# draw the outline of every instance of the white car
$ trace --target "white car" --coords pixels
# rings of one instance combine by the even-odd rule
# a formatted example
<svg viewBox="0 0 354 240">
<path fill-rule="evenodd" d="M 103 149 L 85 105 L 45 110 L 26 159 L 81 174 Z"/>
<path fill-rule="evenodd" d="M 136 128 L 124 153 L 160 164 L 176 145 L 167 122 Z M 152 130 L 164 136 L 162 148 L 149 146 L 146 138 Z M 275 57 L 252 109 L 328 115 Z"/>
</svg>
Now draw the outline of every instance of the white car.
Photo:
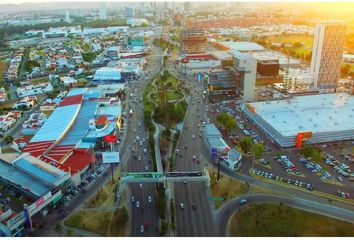
<svg viewBox="0 0 354 240">
<path fill-rule="evenodd" d="M 182 203 L 180 203 L 180 208 L 183 209 L 184 209 L 184 204 Z"/>
<path fill-rule="evenodd" d="M 192 138 L 195 139 L 195 135 L 193 133 Z"/>
<path fill-rule="evenodd" d="M 151 203 L 152 201 L 152 197 L 150 196 L 148 196 L 148 202 Z"/>
<path fill-rule="evenodd" d="M 143 149 L 144 154 L 147 154 L 147 149 Z"/>
<path fill-rule="evenodd" d="M 143 187 L 142 183 L 140 183 L 139 186 L 140 189 L 144 188 Z"/>
<path fill-rule="evenodd" d="M 247 200 L 245 199 L 242 199 L 238 202 L 242 205 L 247 203 Z"/>
<path fill-rule="evenodd" d="M 136 140 L 139 141 L 139 136 L 138 137 L 137 135 Z"/>
<path fill-rule="evenodd" d="M 144 231 L 144 225 L 141 225 L 140 230 L 141 233 L 145 232 Z"/>
<path fill-rule="evenodd" d="M 136 207 L 139 208 L 140 206 L 140 202 L 138 200 L 136 203 Z"/>
</svg>

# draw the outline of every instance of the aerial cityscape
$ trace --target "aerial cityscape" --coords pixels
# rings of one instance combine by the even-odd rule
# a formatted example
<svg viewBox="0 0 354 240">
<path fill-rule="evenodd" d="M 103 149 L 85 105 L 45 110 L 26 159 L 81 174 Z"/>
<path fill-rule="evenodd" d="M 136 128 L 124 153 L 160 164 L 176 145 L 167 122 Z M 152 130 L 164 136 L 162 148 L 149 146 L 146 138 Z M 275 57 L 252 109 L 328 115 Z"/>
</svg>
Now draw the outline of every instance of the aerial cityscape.
<svg viewBox="0 0 354 240">
<path fill-rule="evenodd" d="M 0 237 L 354 237 L 354 2 L 196 2 L 170 1 L 164 2 L 78 1 L 0 0 Z"/>
</svg>

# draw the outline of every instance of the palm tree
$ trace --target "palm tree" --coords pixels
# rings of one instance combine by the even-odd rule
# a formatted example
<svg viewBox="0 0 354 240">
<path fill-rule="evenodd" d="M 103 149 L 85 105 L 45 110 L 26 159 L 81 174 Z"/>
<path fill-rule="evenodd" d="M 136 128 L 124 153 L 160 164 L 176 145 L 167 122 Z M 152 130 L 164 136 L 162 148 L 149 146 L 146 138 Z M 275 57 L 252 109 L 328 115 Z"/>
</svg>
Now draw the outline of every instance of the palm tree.
<svg viewBox="0 0 354 240">
<path fill-rule="evenodd" d="M 61 224 L 56 224 L 55 228 L 55 232 L 60 236 L 61 236 L 63 228 Z"/>
</svg>

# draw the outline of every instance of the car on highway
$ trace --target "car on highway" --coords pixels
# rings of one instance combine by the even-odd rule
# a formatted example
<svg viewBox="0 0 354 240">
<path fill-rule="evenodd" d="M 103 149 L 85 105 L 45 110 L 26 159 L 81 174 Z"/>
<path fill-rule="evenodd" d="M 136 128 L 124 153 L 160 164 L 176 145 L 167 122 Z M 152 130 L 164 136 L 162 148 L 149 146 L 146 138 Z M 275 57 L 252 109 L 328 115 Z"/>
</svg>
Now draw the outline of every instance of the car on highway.
<svg viewBox="0 0 354 240">
<path fill-rule="evenodd" d="M 246 199 L 242 199 L 239 201 L 240 205 L 243 205 L 247 203 L 247 200 Z"/>
<path fill-rule="evenodd" d="M 196 204 L 194 202 L 192 205 L 192 209 L 195 210 L 196 210 Z"/>
</svg>

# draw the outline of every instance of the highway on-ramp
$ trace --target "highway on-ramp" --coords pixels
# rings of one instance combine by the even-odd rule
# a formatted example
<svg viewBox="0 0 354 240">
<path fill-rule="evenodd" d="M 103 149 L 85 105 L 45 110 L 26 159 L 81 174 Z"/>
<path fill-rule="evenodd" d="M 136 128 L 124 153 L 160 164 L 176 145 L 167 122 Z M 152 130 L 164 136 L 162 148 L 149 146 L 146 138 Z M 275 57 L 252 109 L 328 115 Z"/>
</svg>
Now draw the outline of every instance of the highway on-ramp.
<svg viewBox="0 0 354 240">
<path fill-rule="evenodd" d="M 259 194 L 249 194 L 234 199 L 228 202 L 221 208 L 219 210 L 215 220 L 217 224 L 217 230 L 219 236 L 226 236 L 228 232 L 229 222 L 232 215 L 242 207 L 244 206 L 240 204 L 240 199 L 247 199 L 247 205 L 257 203 L 264 203 L 283 204 L 306 211 L 327 216 L 330 217 L 349 222 L 354 223 L 354 212 L 350 210 L 345 209 L 330 205 L 302 199 L 294 197 L 286 197 L 277 195 Z"/>
</svg>

